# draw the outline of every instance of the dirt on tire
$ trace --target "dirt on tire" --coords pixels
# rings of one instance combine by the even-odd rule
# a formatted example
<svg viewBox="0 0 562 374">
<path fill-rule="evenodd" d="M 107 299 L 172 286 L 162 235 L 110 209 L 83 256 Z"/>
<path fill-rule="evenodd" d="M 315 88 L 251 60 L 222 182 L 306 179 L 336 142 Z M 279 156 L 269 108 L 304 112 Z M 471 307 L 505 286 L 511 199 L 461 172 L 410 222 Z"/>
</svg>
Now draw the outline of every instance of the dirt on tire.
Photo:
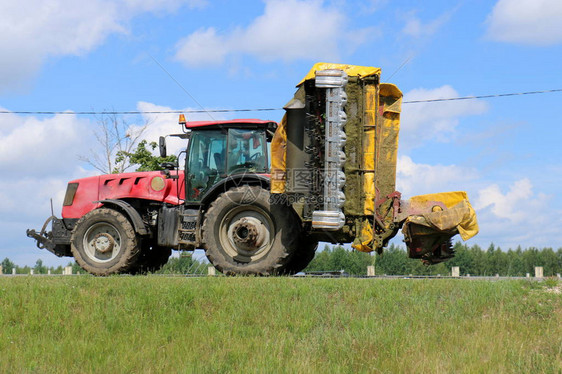
<svg viewBox="0 0 562 374">
<path fill-rule="evenodd" d="M 231 189 L 220 195 L 211 205 L 206 213 L 202 229 L 202 235 L 206 254 L 210 262 L 221 272 L 228 275 L 268 275 L 285 274 L 287 265 L 297 249 L 301 230 L 300 220 L 295 218 L 295 213 L 291 206 L 284 204 L 275 204 L 271 202 L 269 191 L 257 186 L 250 186 L 246 185 Z M 256 222 L 263 222 L 264 240 L 268 242 L 254 253 L 240 249 L 232 238 L 232 230 L 236 229 L 237 222 L 243 222 L 245 217 Z"/>
<path fill-rule="evenodd" d="M 115 274 L 125 273 L 135 265 L 141 253 L 139 239 L 136 234 L 132 225 L 126 217 L 121 213 L 115 210 L 103 207 L 94 210 L 81 217 L 73 229 L 71 236 L 71 251 L 76 261 L 83 269 L 92 274 L 100 276 L 105 276 Z M 95 253 L 90 252 L 84 247 L 85 241 L 84 236 L 87 235 L 89 229 L 97 225 L 102 225 L 102 227 L 113 227 L 117 234 L 119 242 L 119 252 L 112 255 L 110 259 L 97 259 Z M 108 238 L 112 235 L 107 234 Z"/>
</svg>

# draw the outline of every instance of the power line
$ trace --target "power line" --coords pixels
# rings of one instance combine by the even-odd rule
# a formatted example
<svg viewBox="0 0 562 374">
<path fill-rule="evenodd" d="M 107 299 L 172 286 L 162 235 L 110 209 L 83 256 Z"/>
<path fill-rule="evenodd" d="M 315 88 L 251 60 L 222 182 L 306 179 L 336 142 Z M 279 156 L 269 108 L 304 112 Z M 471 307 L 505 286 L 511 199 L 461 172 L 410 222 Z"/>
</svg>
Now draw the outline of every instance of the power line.
<svg viewBox="0 0 562 374">
<path fill-rule="evenodd" d="M 202 109 L 201 113 L 207 113 L 207 114 L 213 121 L 214 119 L 212 116 L 209 111 L 205 110 L 205 109 L 195 98 L 195 97 L 190 94 L 179 81 L 175 79 L 167 69 L 166 70 L 162 64 L 160 64 L 149 52 L 149 55 L 154 62 L 176 83 L 198 106 Z"/>
<path fill-rule="evenodd" d="M 182 110 L 152 111 L 71 111 L 16 111 L 0 110 L 0 114 L 23 114 L 46 115 L 121 115 L 129 114 L 133 115 L 144 114 L 179 114 L 183 113 L 187 114 L 192 113 L 222 113 L 245 112 L 276 111 L 283 110 L 283 108 L 251 108 L 246 109 L 236 109 Z M 550 89 L 552 90 L 533 91 L 513 93 L 494 94 L 484 95 L 444 98 L 417 100 L 404 101 L 403 104 L 427 103 L 437 102 L 482 99 L 525 95 L 544 94 L 551 93 L 562 92 L 562 89 Z"/>
<path fill-rule="evenodd" d="M 26 114 L 49 115 L 106 115 L 144 114 L 172 114 L 205 113 L 211 113 L 243 112 L 264 111 L 272 111 L 283 110 L 283 108 L 256 108 L 254 109 L 225 109 L 203 110 L 179 110 L 157 111 L 81 111 L 77 112 L 71 111 L 14 111 L 0 110 L 0 114 Z"/>
<path fill-rule="evenodd" d="M 403 104 L 421 103 L 432 102 L 452 101 L 463 100 L 483 99 L 488 98 L 506 97 L 511 96 L 526 95 L 541 94 L 558 92 L 562 92 L 562 89 L 553 89 L 551 90 L 533 91 L 514 93 L 495 94 L 474 96 L 470 96 L 450 98 L 440 98 L 432 99 L 418 100 L 404 101 Z"/>
<path fill-rule="evenodd" d="M 414 54 L 411 54 L 388 78 L 386 80 L 390 81 L 392 77 L 406 65 L 414 56 Z"/>
</svg>

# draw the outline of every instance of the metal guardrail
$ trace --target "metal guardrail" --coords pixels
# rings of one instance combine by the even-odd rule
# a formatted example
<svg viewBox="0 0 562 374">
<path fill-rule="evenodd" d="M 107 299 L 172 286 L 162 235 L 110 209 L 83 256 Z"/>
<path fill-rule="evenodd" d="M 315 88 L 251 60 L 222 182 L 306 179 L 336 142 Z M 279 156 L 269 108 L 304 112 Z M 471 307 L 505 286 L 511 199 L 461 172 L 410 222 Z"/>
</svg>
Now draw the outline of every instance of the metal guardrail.
<svg viewBox="0 0 562 374">
<path fill-rule="evenodd" d="M 356 278 L 360 279 L 364 278 L 369 279 L 452 279 L 475 280 L 488 280 L 492 281 L 503 280 L 541 280 L 549 277 L 543 276 L 543 271 L 542 267 L 536 267 L 535 272 L 535 276 L 531 276 L 528 272 L 525 276 L 488 276 L 458 275 L 458 269 L 452 269 L 452 275 L 415 275 L 411 274 L 407 275 L 375 275 L 373 269 L 368 269 L 367 275 L 352 275 L 347 273 L 343 270 L 335 271 L 319 271 L 301 272 L 289 277 L 296 278 Z M 184 273 L 164 273 L 150 274 L 151 276 L 170 277 L 224 277 L 223 273 L 217 272 L 215 268 L 207 263 L 194 262 Z M 48 276 L 89 275 L 85 272 L 74 274 L 72 272 L 72 266 L 65 267 L 62 274 L 34 274 L 33 269 L 30 269 L 30 273 L 26 274 L 17 274 L 13 272 L 10 274 L 3 274 L 0 270 L 0 277 L 27 276 Z M 561 279 L 561 274 L 556 274 L 556 278 Z M 132 276 L 126 274 L 125 276 Z"/>
</svg>

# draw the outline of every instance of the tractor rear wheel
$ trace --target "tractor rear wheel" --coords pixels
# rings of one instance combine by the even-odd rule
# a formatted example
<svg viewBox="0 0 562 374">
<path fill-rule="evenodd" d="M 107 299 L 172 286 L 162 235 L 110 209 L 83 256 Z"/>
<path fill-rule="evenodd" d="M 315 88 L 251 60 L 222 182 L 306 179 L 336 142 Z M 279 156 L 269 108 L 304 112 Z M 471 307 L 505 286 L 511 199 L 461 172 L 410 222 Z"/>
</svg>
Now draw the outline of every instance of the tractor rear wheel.
<svg viewBox="0 0 562 374">
<path fill-rule="evenodd" d="M 242 186 L 229 190 L 218 197 L 211 205 L 206 214 L 202 229 L 204 244 L 209 261 L 221 272 L 228 275 L 265 275 L 282 274 L 286 272 L 286 267 L 291 257 L 297 248 L 301 230 L 300 223 L 291 207 L 285 204 L 273 204 L 270 200 L 270 192 L 258 186 Z"/>
<path fill-rule="evenodd" d="M 71 235 L 71 251 L 78 264 L 85 270 L 92 274 L 102 276 L 127 272 L 136 264 L 140 254 L 140 241 L 128 219 L 118 211 L 106 208 L 100 208 L 92 211 L 83 216 L 77 223 Z"/>
<path fill-rule="evenodd" d="M 286 268 L 286 274 L 291 275 L 295 274 L 305 269 L 308 265 L 313 259 L 315 255 L 316 251 L 318 247 L 318 241 L 311 239 L 307 237 L 302 237 L 298 248 L 295 252 L 293 256 L 290 260 Z"/>
<path fill-rule="evenodd" d="M 135 266 L 131 269 L 131 273 L 138 274 L 142 274 L 151 273 L 155 272 L 159 270 L 167 263 L 172 252 L 171 248 L 156 246 L 146 242 L 143 242 L 142 246 L 141 253 Z"/>
</svg>

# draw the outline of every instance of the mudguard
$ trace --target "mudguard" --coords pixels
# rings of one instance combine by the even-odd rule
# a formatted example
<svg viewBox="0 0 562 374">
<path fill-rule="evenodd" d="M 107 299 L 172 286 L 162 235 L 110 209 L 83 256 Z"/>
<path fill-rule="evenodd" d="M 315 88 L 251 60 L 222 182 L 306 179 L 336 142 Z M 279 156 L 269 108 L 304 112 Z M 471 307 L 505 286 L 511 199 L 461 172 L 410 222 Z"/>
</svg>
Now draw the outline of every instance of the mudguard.
<svg viewBox="0 0 562 374">
<path fill-rule="evenodd" d="M 249 173 L 239 174 L 230 176 L 224 179 L 220 182 L 214 185 L 202 196 L 201 201 L 202 205 L 206 205 L 213 201 L 219 194 L 225 192 L 231 188 L 236 187 L 247 184 L 251 184 L 260 185 L 265 188 L 269 188 L 270 184 L 270 176 L 268 175 Z"/>
<path fill-rule="evenodd" d="M 148 235 L 149 233 L 139 213 L 131 205 L 126 202 L 121 200 L 108 199 L 106 200 L 97 201 L 96 203 L 100 203 L 104 205 L 109 207 L 113 206 L 122 209 L 130 219 L 136 232 L 141 235 Z"/>
</svg>

